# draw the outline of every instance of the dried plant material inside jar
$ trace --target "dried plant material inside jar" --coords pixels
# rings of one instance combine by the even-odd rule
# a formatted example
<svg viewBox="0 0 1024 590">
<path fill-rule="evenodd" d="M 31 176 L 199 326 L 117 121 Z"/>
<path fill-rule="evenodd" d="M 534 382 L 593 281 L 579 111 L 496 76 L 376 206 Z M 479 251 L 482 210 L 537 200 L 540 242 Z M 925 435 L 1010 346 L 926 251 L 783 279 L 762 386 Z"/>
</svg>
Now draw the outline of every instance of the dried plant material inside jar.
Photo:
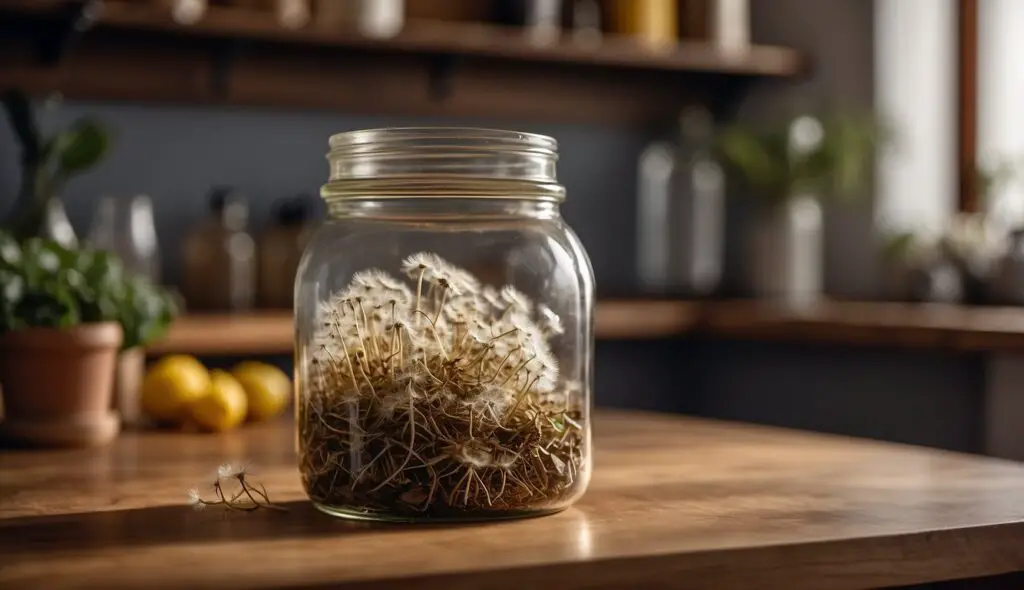
<svg viewBox="0 0 1024 590">
<path fill-rule="evenodd" d="M 556 143 L 551 138 L 514 132 L 474 129 L 420 128 L 371 130 L 341 134 L 331 138 L 331 179 L 321 192 L 331 216 L 310 239 L 296 278 L 296 381 L 299 465 L 306 492 L 321 511 L 348 518 L 403 521 L 507 518 L 554 512 L 568 507 L 586 491 L 591 469 L 590 393 L 593 368 L 593 275 L 581 243 L 559 214 L 565 190 L 555 180 Z"/>
<path fill-rule="evenodd" d="M 357 272 L 348 288 L 321 306 L 309 398 L 301 418 L 302 474 L 312 499 L 323 505 L 415 515 L 458 516 L 557 507 L 574 492 L 584 462 L 580 384 L 562 381 L 548 341 L 563 333 L 559 317 L 543 305 L 536 305 L 509 284 L 500 290 L 482 286 L 473 275 L 428 252 L 407 257 L 402 269 L 409 282 L 377 269 Z"/>
</svg>

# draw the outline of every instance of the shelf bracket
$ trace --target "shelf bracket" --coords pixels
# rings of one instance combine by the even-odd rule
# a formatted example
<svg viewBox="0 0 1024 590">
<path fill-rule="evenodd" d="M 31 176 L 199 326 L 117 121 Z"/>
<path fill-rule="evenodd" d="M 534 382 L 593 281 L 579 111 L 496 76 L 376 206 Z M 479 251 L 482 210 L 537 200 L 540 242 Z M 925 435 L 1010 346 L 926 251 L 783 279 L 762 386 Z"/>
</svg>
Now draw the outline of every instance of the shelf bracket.
<svg viewBox="0 0 1024 590">
<path fill-rule="evenodd" d="M 451 97 L 454 91 L 455 73 L 460 61 L 458 57 L 448 54 L 443 54 L 432 57 L 428 69 L 428 95 L 433 101 L 441 102 Z"/>
<path fill-rule="evenodd" d="M 55 20 L 49 21 L 43 25 L 40 31 L 37 53 L 39 61 L 46 66 L 55 66 L 66 56 L 77 41 L 100 19 L 104 5 L 102 0 L 87 0 L 66 5 Z"/>
</svg>

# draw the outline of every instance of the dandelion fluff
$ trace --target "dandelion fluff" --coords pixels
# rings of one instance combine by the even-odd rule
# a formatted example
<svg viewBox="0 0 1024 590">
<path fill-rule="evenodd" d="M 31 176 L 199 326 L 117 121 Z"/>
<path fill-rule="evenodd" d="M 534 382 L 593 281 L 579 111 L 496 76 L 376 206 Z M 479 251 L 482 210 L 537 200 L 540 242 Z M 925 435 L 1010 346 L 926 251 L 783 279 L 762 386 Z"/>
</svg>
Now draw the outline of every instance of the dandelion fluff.
<svg viewBox="0 0 1024 590">
<path fill-rule="evenodd" d="M 304 411 L 299 412 L 300 460 L 304 484 L 315 502 L 330 506 L 349 506 L 363 511 L 408 512 L 409 516 L 459 514 L 469 511 L 519 511 L 534 506 L 554 505 L 571 496 L 578 475 L 585 466 L 582 431 L 563 428 L 570 413 L 575 420 L 583 419 L 580 411 L 572 406 L 547 339 L 561 331 L 560 318 L 545 306 L 537 306 L 511 284 L 498 290 L 481 284 L 474 276 L 429 252 L 417 252 L 401 262 L 402 280 L 375 268 L 354 273 L 350 284 L 319 303 L 310 354 L 317 363 L 305 384 Z M 550 465 L 548 473 L 538 469 L 540 460 Z"/>
</svg>

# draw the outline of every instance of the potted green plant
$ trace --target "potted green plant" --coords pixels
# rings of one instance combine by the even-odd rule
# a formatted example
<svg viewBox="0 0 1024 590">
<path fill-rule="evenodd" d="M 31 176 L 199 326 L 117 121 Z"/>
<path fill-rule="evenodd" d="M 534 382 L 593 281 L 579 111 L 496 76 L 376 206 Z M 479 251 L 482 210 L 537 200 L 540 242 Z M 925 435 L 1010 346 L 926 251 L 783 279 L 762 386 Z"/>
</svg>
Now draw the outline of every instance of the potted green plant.
<svg viewBox="0 0 1024 590">
<path fill-rule="evenodd" d="M 822 117 L 804 115 L 778 120 L 766 126 L 737 125 L 729 128 L 718 138 L 719 155 L 727 167 L 737 173 L 759 200 L 755 228 L 752 234 L 753 286 L 756 295 L 796 306 L 813 304 L 822 292 L 823 258 L 822 201 L 857 195 L 871 175 L 877 147 L 885 135 L 884 130 L 868 115 L 834 114 Z"/>
<path fill-rule="evenodd" d="M 890 286 L 893 296 L 900 299 L 949 302 L 1019 304 L 1024 303 L 1024 228 L 1015 228 L 1012 215 L 999 209 L 1000 204 L 992 202 L 994 194 L 1013 181 L 1021 165 L 1009 158 L 988 166 L 979 167 L 975 172 L 975 189 L 983 210 L 976 212 L 961 212 L 953 215 L 937 235 L 929 236 L 907 231 L 887 235 L 883 259 L 890 274 Z"/>
<path fill-rule="evenodd" d="M 973 295 L 982 300 L 998 304 L 1015 305 L 1024 305 L 1024 228 L 1019 217 L 1019 211 L 1007 211 L 1004 207 L 1012 204 L 1012 199 L 998 198 L 1003 189 L 1019 182 L 1024 165 L 1024 159 L 1004 157 L 976 169 L 976 192 L 982 207 L 982 212 L 973 214 L 973 218 L 988 231 L 987 242 L 966 252 L 962 250 L 950 252 L 953 261 L 961 270 L 966 280 L 974 289 Z"/>
<path fill-rule="evenodd" d="M 111 408 L 115 365 L 120 349 L 137 346 L 161 335 L 175 313 L 168 294 L 144 279 L 126 276 L 118 259 L 109 253 L 84 249 L 67 249 L 51 239 L 31 238 L 21 242 L 9 233 L 0 232 L 0 384 L 3 388 L 4 416 L 0 429 L 4 436 L 39 446 L 101 444 L 112 439 L 119 431 L 119 420 Z"/>
<path fill-rule="evenodd" d="M 66 128 L 49 135 L 43 133 L 29 99 L 20 91 L 8 90 L 0 98 L 12 129 L 20 145 L 21 183 L 18 197 L 10 217 L 4 225 L 19 241 L 31 237 L 50 237 L 69 247 L 75 246 L 74 232 L 66 222 L 64 231 L 55 231 L 51 222 L 55 216 L 63 216 L 63 210 L 60 206 L 59 195 L 66 183 L 74 176 L 90 169 L 100 162 L 106 153 L 109 145 L 109 133 L 97 122 L 87 118 L 79 119 Z"/>
</svg>

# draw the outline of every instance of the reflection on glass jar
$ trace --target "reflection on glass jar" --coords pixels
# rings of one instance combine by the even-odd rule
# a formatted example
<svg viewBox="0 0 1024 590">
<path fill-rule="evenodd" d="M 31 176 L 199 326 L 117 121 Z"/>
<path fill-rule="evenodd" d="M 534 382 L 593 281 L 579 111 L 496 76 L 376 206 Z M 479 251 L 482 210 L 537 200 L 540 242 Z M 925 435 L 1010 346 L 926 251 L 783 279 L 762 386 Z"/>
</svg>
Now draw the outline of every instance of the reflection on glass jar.
<svg viewBox="0 0 1024 590">
<path fill-rule="evenodd" d="M 555 178 L 556 142 L 544 136 L 476 129 L 423 128 L 374 130 L 340 134 L 331 138 L 331 179 L 321 191 L 331 214 L 311 240 L 300 265 L 296 288 L 296 364 L 300 469 L 307 493 L 322 511 L 351 518 L 402 520 L 503 518 L 556 511 L 567 507 L 583 493 L 589 480 L 593 331 L 593 274 L 582 245 L 558 212 L 565 193 Z"/>
</svg>

